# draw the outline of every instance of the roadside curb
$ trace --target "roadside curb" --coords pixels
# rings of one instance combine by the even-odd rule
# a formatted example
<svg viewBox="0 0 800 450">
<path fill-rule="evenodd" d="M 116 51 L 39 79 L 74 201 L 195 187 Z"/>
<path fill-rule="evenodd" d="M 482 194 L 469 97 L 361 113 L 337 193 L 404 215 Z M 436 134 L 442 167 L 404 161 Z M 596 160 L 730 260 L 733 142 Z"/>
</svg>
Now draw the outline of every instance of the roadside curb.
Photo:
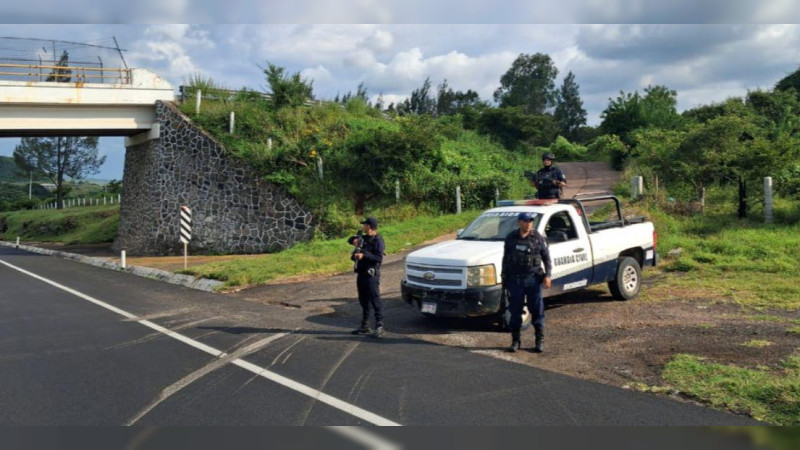
<svg viewBox="0 0 800 450">
<path fill-rule="evenodd" d="M 25 245 L 20 244 L 18 247 L 14 242 L 0 241 L 0 245 L 8 247 L 17 248 L 34 253 L 57 257 L 106 269 L 124 272 L 143 277 L 157 280 L 190 288 L 207 292 L 215 292 L 216 288 L 223 285 L 221 281 L 202 278 L 198 278 L 188 275 L 176 274 L 163 270 L 145 267 L 135 266 L 129 266 L 124 269 L 117 263 L 104 258 L 90 257 L 77 254 Z"/>
</svg>

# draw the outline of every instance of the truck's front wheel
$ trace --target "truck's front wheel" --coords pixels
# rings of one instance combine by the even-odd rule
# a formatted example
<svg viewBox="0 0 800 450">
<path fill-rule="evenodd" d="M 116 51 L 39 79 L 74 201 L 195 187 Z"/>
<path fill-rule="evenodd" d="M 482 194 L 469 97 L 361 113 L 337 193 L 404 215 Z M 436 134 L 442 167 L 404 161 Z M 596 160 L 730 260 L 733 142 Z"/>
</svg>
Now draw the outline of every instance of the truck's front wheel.
<svg viewBox="0 0 800 450">
<path fill-rule="evenodd" d="M 641 288 L 642 272 L 639 264 L 633 257 L 623 257 L 618 260 L 618 265 L 615 279 L 608 281 L 608 286 L 611 293 L 614 298 L 620 300 L 629 300 L 637 296 Z"/>
<path fill-rule="evenodd" d="M 508 308 L 508 303 L 507 292 L 504 288 L 501 303 L 501 309 L 499 313 L 499 324 L 502 331 L 510 331 L 510 324 L 511 314 Z M 523 315 L 522 319 L 521 330 L 524 330 L 530 327 L 532 323 L 532 316 L 526 305 L 523 309 Z"/>
</svg>

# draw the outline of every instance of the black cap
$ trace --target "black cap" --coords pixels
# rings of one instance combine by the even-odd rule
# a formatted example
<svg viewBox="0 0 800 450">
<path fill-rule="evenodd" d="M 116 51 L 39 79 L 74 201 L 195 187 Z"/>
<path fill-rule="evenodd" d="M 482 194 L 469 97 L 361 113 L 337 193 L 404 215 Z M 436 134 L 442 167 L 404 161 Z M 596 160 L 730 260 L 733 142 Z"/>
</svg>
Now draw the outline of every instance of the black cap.
<svg viewBox="0 0 800 450">
<path fill-rule="evenodd" d="M 546 153 L 542 155 L 542 160 L 544 160 L 548 159 L 552 161 L 555 161 L 556 159 L 555 155 L 552 153 Z"/>
<path fill-rule="evenodd" d="M 367 217 L 363 222 L 362 220 L 361 224 L 366 224 L 368 225 L 374 230 L 378 228 L 378 222 L 376 218 L 372 217 Z"/>
</svg>

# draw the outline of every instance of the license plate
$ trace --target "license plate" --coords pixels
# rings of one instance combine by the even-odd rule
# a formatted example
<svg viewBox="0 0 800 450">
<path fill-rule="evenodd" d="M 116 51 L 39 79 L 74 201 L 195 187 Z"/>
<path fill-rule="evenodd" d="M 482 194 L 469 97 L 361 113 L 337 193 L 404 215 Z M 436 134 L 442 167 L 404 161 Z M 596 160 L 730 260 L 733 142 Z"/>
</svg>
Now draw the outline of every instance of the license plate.
<svg viewBox="0 0 800 450">
<path fill-rule="evenodd" d="M 436 313 L 437 305 L 438 304 L 434 303 L 423 302 L 421 306 L 421 311 L 422 313 L 426 313 L 435 314 Z"/>
</svg>

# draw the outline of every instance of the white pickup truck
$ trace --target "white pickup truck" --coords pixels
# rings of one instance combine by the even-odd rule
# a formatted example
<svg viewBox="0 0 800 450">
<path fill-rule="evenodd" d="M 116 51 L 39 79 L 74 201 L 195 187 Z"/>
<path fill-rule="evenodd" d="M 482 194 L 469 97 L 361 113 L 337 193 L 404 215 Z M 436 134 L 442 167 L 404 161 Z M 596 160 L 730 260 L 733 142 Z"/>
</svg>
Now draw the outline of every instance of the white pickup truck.
<svg viewBox="0 0 800 450">
<path fill-rule="evenodd" d="M 459 230 L 457 239 L 432 245 L 410 253 L 405 259 L 405 275 L 401 283 L 402 297 L 406 302 L 415 306 L 425 315 L 437 317 L 461 317 L 496 316 L 508 319 L 505 309 L 506 300 L 501 277 L 504 238 L 517 227 L 517 215 L 521 212 L 528 212 L 534 215 L 534 228 L 546 237 L 553 265 L 551 288 L 542 292 L 547 297 L 606 282 L 614 298 L 625 300 L 635 297 L 640 291 L 643 267 L 657 264 L 656 244 L 657 236 L 653 224 L 641 218 L 627 219 L 623 217 L 619 199 L 610 195 L 596 195 L 579 199 L 555 200 L 512 200 L 500 201 L 497 207 L 484 212 L 464 230 Z M 590 222 L 587 216 L 585 203 L 614 202 L 616 217 L 600 222 Z M 528 325 L 531 316 L 526 313 L 523 324 Z"/>
</svg>

